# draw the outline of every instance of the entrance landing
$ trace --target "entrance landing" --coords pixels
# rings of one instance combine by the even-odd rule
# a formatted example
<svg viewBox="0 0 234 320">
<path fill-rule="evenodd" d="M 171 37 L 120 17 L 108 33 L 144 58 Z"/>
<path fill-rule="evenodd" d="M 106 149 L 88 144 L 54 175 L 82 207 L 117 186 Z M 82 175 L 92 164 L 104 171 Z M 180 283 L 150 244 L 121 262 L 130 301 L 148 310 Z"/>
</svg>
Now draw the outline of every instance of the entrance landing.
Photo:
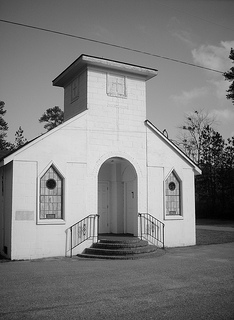
<svg viewBox="0 0 234 320">
<path fill-rule="evenodd" d="M 107 240 L 112 241 L 110 240 L 117 241 L 128 241 L 136 240 L 140 239 L 132 234 L 124 233 L 125 234 L 119 233 L 121 234 L 109 233 L 103 233 L 98 235 L 98 240 Z"/>
</svg>

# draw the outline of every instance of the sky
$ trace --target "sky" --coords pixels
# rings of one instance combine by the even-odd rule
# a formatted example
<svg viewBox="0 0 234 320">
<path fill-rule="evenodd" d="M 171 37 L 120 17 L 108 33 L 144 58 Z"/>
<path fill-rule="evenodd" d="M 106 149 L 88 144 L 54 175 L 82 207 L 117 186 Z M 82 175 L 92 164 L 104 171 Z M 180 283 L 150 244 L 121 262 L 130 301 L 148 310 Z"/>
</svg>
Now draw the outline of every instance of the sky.
<svg viewBox="0 0 234 320">
<path fill-rule="evenodd" d="M 82 54 L 90 55 L 151 68 L 158 70 L 158 75 L 147 82 L 147 118 L 160 130 L 166 129 L 170 139 L 176 139 L 179 133 L 178 127 L 182 124 L 186 113 L 202 110 L 216 117 L 215 129 L 226 139 L 234 135 L 234 106 L 231 101 L 226 99 L 226 91 L 230 84 L 220 73 L 172 61 L 173 59 L 224 72 L 229 70 L 232 65 L 229 56 L 231 47 L 234 47 L 234 1 L 229 0 L 67 0 L 0 0 L 0 19 L 52 30 L 129 48 L 139 51 L 150 53 L 150 55 L 114 47 L 103 44 L 10 24 L 0 21 L 0 100 L 4 101 L 7 112 L 4 117 L 9 127 L 7 140 L 13 142 L 15 133 L 21 125 L 26 139 L 30 140 L 46 131 L 38 120 L 46 109 L 58 106 L 63 110 L 63 88 L 52 87 L 52 81 L 67 67 Z"/>
</svg>

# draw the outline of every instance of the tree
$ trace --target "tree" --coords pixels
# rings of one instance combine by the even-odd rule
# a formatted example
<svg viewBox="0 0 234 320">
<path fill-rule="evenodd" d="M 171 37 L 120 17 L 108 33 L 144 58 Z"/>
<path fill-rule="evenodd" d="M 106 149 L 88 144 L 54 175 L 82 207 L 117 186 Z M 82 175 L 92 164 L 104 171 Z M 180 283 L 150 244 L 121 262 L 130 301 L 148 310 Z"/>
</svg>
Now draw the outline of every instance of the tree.
<svg viewBox="0 0 234 320">
<path fill-rule="evenodd" d="M 212 213 L 215 214 L 220 187 L 219 182 L 219 170 L 222 163 L 224 145 L 224 141 L 221 135 L 212 128 L 208 126 L 202 130 L 201 136 L 201 140 L 200 159 L 199 164 L 202 170 L 202 175 L 196 181 L 196 191 L 200 198 L 200 203 L 202 203 L 203 208 L 206 208 L 206 214 Z"/>
<path fill-rule="evenodd" d="M 220 134 L 220 133 L 208 126 L 203 129 L 201 136 L 201 142 L 200 160 L 199 165 L 202 170 L 202 175 L 196 177 L 196 198 L 197 212 L 200 216 L 213 217 L 219 218 L 220 217 L 224 218 L 231 217 L 234 204 L 234 137 L 225 141 Z"/>
<path fill-rule="evenodd" d="M 8 125 L 7 123 L 3 118 L 6 112 L 6 110 L 4 110 L 5 104 L 3 101 L 0 101 L 0 150 L 7 150 L 11 148 L 11 144 L 6 141 L 7 133 L 8 129 Z"/>
<path fill-rule="evenodd" d="M 21 129 L 21 125 L 18 130 L 17 130 L 15 134 L 15 138 L 14 149 L 16 149 L 24 145 L 27 141 L 28 140 L 24 137 L 23 132 L 24 132 L 22 128 Z"/>
<path fill-rule="evenodd" d="M 185 115 L 184 124 L 180 126 L 181 133 L 179 139 L 175 142 L 183 151 L 197 163 L 202 170 L 202 175 L 195 176 L 196 204 L 196 214 L 198 217 L 221 218 L 232 218 L 232 209 L 234 206 L 234 137 L 230 138 L 225 141 L 220 134 L 212 128 L 213 122 L 214 124 L 216 119 L 203 111 L 195 111 Z"/>
<path fill-rule="evenodd" d="M 227 141 L 225 144 L 224 151 L 222 159 L 222 164 L 220 170 L 221 195 L 221 204 L 224 211 L 225 212 L 226 212 L 229 217 L 233 218 L 234 196 L 234 136 L 231 138 L 227 139 Z"/>
<path fill-rule="evenodd" d="M 196 109 L 195 111 L 185 114 L 184 119 L 184 123 L 179 126 L 180 133 L 175 142 L 192 160 L 199 164 L 202 145 L 204 139 L 202 133 L 205 128 L 209 127 L 216 122 L 215 117 L 207 113 L 203 110 L 197 111 Z"/>
<path fill-rule="evenodd" d="M 229 69 L 231 70 L 224 73 L 225 80 L 232 82 L 227 91 L 228 94 L 226 95 L 227 99 L 231 99 L 233 104 L 234 104 L 234 66 Z M 233 64 L 234 62 L 234 50 L 232 47 L 230 53 L 229 57 L 232 61 Z"/>
<path fill-rule="evenodd" d="M 64 121 L 64 112 L 57 106 L 55 106 L 55 107 L 47 109 L 44 113 L 39 119 L 39 121 L 40 123 L 45 122 L 44 128 L 48 131 L 56 127 Z"/>
</svg>

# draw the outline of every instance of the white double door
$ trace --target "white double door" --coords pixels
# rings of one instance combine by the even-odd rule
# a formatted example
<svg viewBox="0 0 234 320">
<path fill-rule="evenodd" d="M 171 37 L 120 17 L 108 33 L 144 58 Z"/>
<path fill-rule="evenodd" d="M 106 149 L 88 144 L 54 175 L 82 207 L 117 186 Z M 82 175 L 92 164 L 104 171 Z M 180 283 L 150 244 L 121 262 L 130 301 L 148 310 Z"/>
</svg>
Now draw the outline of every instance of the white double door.
<svg viewBox="0 0 234 320">
<path fill-rule="evenodd" d="M 109 182 L 105 181 L 99 181 L 98 186 L 98 212 L 100 216 L 99 223 L 99 233 L 127 233 L 134 234 L 134 222 L 137 217 L 137 197 L 136 182 L 134 181 L 122 182 L 118 189 L 118 194 L 113 193 L 112 187 Z"/>
</svg>

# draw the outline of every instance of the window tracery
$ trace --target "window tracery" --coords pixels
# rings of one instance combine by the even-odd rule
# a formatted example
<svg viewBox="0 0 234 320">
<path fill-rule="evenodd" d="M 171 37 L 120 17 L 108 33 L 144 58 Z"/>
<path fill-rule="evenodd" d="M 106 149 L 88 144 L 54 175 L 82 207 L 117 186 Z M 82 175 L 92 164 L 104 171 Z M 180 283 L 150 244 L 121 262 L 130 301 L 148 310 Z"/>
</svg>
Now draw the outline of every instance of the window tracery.
<svg viewBox="0 0 234 320">
<path fill-rule="evenodd" d="M 56 170 L 53 166 L 51 166 L 40 179 L 40 219 L 63 219 L 62 205 L 63 203 L 63 180 L 60 174 Z"/>
</svg>

